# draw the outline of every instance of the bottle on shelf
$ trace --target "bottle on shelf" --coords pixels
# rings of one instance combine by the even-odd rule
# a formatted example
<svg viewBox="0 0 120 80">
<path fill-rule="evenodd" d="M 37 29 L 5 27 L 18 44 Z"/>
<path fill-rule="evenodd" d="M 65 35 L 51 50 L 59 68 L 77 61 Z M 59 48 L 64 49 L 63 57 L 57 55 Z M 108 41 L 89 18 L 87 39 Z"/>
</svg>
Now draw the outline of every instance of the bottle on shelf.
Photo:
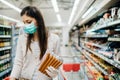
<svg viewBox="0 0 120 80">
<path fill-rule="evenodd" d="M 10 58 L 10 49 L 8 50 L 0 51 L 0 60 L 4 60 L 5 59 Z"/>
<path fill-rule="evenodd" d="M 3 63 L 1 63 L 0 66 L 0 74 L 3 70 Z"/>
<path fill-rule="evenodd" d="M 8 69 L 9 67 L 10 69 L 10 61 L 6 61 L 8 62 L 2 63 L 0 65 L 0 72 L 2 72 Z"/>
<path fill-rule="evenodd" d="M 3 29 L 4 28 L 0 27 L 0 35 L 4 34 L 3 33 Z"/>
<path fill-rule="evenodd" d="M 7 46 L 8 46 L 12 45 L 9 43 L 11 42 L 10 39 L 0 39 L 0 48 Z"/>
</svg>

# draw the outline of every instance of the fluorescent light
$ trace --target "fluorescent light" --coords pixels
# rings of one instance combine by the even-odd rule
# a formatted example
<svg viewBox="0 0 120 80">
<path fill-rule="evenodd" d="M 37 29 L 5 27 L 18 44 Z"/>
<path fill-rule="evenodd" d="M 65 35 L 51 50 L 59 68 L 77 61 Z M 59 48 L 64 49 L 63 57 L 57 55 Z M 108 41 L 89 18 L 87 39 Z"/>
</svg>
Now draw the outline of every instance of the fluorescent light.
<svg viewBox="0 0 120 80">
<path fill-rule="evenodd" d="M 70 16 L 68 23 L 69 24 L 72 22 L 74 15 L 77 9 L 77 5 L 78 6 L 80 0 L 75 0 L 74 4 L 71 15 Z"/>
<path fill-rule="evenodd" d="M 13 9 L 19 12 L 21 12 L 21 9 L 20 9 L 6 1 L 7 0 L 0 0 L 0 2 L 1 2 Z"/>
<path fill-rule="evenodd" d="M 60 23 L 62 21 L 61 18 L 60 14 L 57 14 L 57 18 Z"/>
<path fill-rule="evenodd" d="M 59 10 L 58 5 L 56 0 L 51 0 L 53 7 L 55 12 L 59 12 Z"/>
<path fill-rule="evenodd" d="M 0 17 L 11 21 L 16 22 L 20 22 L 20 21 L 9 17 L 2 15 L 0 15 Z"/>
<path fill-rule="evenodd" d="M 91 6 L 87 11 L 82 17 L 83 18 L 85 18 L 94 8 Z"/>
</svg>

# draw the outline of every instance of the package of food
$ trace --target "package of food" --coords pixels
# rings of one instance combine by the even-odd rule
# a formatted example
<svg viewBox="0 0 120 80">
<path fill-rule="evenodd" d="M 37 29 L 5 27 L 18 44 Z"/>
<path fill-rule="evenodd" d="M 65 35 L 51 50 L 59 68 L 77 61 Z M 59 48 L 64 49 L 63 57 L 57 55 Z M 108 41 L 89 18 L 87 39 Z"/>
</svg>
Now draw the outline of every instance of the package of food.
<svg viewBox="0 0 120 80">
<path fill-rule="evenodd" d="M 48 75 L 45 70 L 50 66 L 54 67 L 56 69 L 60 67 L 61 64 L 62 66 L 62 61 L 61 61 L 55 57 L 55 56 L 50 53 L 46 53 L 43 57 L 41 61 L 40 68 L 39 66 L 39 71 L 42 72 L 42 73 L 47 75 L 48 77 Z"/>
</svg>

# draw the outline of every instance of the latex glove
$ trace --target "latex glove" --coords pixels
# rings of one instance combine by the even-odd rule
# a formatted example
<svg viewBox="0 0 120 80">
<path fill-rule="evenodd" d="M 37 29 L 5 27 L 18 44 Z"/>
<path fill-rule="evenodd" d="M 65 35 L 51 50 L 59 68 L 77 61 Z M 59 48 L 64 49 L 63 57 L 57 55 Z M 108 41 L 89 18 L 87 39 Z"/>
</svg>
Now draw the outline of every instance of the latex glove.
<svg viewBox="0 0 120 80">
<path fill-rule="evenodd" d="M 45 70 L 50 77 L 53 78 L 57 77 L 58 75 L 58 70 L 51 66 L 49 67 Z"/>
</svg>

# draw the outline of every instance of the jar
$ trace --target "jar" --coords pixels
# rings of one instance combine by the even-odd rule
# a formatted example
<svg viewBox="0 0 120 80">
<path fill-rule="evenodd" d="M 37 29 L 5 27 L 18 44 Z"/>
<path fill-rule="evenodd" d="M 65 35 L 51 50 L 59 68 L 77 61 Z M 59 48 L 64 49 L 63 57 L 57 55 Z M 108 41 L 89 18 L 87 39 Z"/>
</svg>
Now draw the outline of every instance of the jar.
<svg viewBox="0 0 120 80">
<path fill-rule="evenodd" d="M 114 21 L 115 20 L 118 18 L 117 12 L 118 10 L 118 7 L 113 7 L 111 10 L 111 15 Z"/>
</svg>

